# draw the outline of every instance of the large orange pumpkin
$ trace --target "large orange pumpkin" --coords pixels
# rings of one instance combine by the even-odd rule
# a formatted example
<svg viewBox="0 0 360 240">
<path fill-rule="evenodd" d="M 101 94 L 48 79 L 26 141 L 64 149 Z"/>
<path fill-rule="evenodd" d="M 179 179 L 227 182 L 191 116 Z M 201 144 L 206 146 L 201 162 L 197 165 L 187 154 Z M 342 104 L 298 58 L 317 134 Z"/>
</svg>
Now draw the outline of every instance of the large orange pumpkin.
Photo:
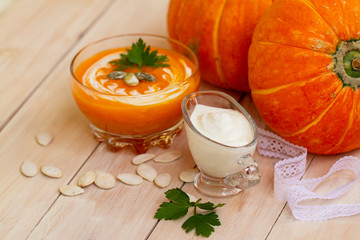
<svg viewBox="0 0 360 240">
<path fill-rule="evenodd" d="M 253 30 L 261 15 L 264 11 L 272 2 L 272 0 L 213 0 L 209 1 L 197 0 L 171 0 L 168 13 L 168 28 L 169 36 L 186 44 L 192 48 L 197 55 L 199 61 L 201 78 L 215 85 L 220 87 L 242 91 L 249 91 L 248 79 L 247 56 Z"/>
<path fill-rule="evenodd" d="M 249 81 L 253 99 L 264 121 L 276 132 L 286 139 L 296 144 L 307 147 L 310 152 L 322 154 L 331 154 L 344 152 L 360 147 L 360 10 L 360 0 L 277 0 L 264 14 L 255 29 L 249 53 Z"/>
</svg>

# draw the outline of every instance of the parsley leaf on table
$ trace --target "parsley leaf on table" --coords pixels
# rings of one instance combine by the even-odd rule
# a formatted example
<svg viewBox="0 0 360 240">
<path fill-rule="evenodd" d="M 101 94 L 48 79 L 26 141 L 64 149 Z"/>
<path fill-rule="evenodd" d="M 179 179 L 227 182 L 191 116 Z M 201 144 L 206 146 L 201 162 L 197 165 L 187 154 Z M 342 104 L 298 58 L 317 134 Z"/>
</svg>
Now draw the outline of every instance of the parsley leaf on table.
<svg viewBox="0 0 360 240">
<path fill-rule="evenodd" d="M 131 49 L 126 49 L 127 54 L 120 54 L 120 59 L 110 61 L 110 63 L 118 67 L 113 71 L 119 71 L 137 66 L 139 69 L 143 66 L 149 66 L 154 68 L 161 67 L 167 67 L 171 66 L 165 63 L 169 60 L 166 55 L 157 55 L 159 51 L 155 50 L 150 52 L 150 46 L 147 46 L 140 37 L 137 42 L 132 44 Z"/>
<path fill-rule="evenodd" d="M 196 212 L 197 207 L 201 209 L 211 211 L 216 209 L 216 208 L 224 206 L 226 204 L 219 204 L 215 205 L 211 202 L 201 203 L 200 204 L 201 198 L 194 202 L 190 202 L 189 196 L 179 188 L 169 189 L 166 193 L 165 191 L 166 198 L 172 201 L 170 202 L 163 202 L 158 209 L 154 217 L 160 220 L 162 219 L 169 220 L 177 219 L 186 215 L 190 207 L 194 207 L 194 215 L 189 218 L 183 223 L 182 227 L 187 233 L 194 229 L 197 236 L 201 235 L 205 237 L 209 237 L 214 230 L 214 226 L 220 226 L 221 224 L 218 218 L 218 216 L 215 212 L 211 212 L 207 214 L 200 214 Z"/>
<path fill-rule="evenodd" d="M 191 206 L 190 199 L 187 194 L 180 189 L 179 188 L 175 188 L 175 189 L 168 190 L 165 194 L 167 198 L 174 202 L 163 202 L 160 206 L 155 215 L 155 219 L 156 218 L 160 220 L 163 219 L 168 220 L 177 219 L 187 214 L 189 206 L 190 208 Z"/>
<path fill-rule="evenodd" d="M 188 210 L 188 209 L 190 206 L 189 204 L 170 202 L 163 202 L 160 206 L 155 215 L 155 219 L 156 218 L 160 220 L 162 219 L 169 220 L 177 219 L 187 214 Z"/>
<path fill-rule="evenodd" d="M 225 205 L 226 204 L 219 204 L 215 206 L 213 203 L 209 202 L 205 203 L 198 203 L 197 206 L 202 209 L 207 210 L 213 210 L 219 207 L 221 207 Z"/>
<path fill-rule="evenodd" d="M 183 203 L 190 204 L 190 199 L 188 195 L 185 192 L 178 188 L 174 188 L 176 189 L 171 189 L 166 192 L 165 191 L 166 198 L 167 198 L 172 201 L 179 203 Z"/>
<path fill-rule="evenodd" d="M 205 215 L 201 214 L 197 214 L 192 216 L 183 223 L 182 227 L 187 233 L 193 229 L 195 228 L 196 234 L 197 236 L 201 235 L 205 237 L 209 237 L 214 230 L 214 226 L 220 226 L 221 224 L 218 218 L 218 215 L 214 212 L 210 212 L 210 213 Z"/>
</svg>

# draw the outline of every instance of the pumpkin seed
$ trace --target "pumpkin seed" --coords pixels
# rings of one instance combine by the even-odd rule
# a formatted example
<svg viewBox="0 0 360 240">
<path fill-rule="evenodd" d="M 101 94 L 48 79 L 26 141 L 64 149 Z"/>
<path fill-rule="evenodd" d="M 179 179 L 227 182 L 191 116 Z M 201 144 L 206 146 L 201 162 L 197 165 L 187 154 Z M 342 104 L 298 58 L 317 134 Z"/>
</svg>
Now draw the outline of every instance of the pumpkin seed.
<svg viewBox="0 0 360 240">
<path fill-rule="evenodd" d="M 155 162 L 162 163 L 166 163 L 174 161 L 178 159 L 182 156 L 182 153 L 179 151 L 169 151 L 162 153 L 155 157 L 154 160 Z"/>
<path fill-rule="evenodd" d="M 153 82 L 151 81 L 156 81 L 156 78 L 152 75 L 148 73 L 141 72 L 137 72 L 136 74 L 135 72 L 136 77 L 140 80 L 148 81 Z"/>
<path fill-rule="evenodd" d="M 154 180 L 155 184 L 160 187 L 162 188 L 167 187 L 170 183 L 172 179 L 171 175 L 167 173 L 164 173 L 157 175 L 155 179 Z"/>
<path fill-rule="evenodd" d="M 62 176 L 62 172 L 61 169 L 58 168 L 54 166 L 50 165 L 43 165 L 40 170 L 41 170 L 41 172 L 45 175 L 49 177 L 55 178 L 59 178 Z"/>
<path fill-rule="evenodd" d="M 157 171 L 152 167 L 149 165 L 143 163 L 138 166 L 136 170 L 137 174 L 146 180 L 150 181 L 151 183 L 154 180 L 157 175 Z"/>
<path fill-rule="evenodd" d="M 64 185 L 59 188 L 60 193 L 66 196 L 75 196 L 81 194 L 85 192 L 85 190 L 78 186 L 74 185 Z"/>
<path fill-rule="evenodd" d="M 139 80 L 135 75 L 134 73 L 128 73 L 124 78 L 124 83 L 130 86 L 135 86 L 139 84 Z"/>
<path fill-rule="evenodd" d="M 127 74 L 126 72 L 120 71 L 114 71 L 110 73 L 106 76 L 110 79 L 115 80 L 123 79 Z"/>
<path fill-rule="evenodd" d="M 38 144 L 42 146 L 46 146 L 52 141 L 53 137 L 52 137 L 51 133 L 47 132 L 41 132 L 39 133 L 35 136 L 35 137 Z"/>
<path fill-rule="evenodd" d="M 134 174 L 126 173 L 121 173 L 123 174 L 118 174 L 117 178 L 122 182 L 129 185 L 138 185 L 142 183 L 143 182 L 143 178 L 138 175 Z"/>
<path fill-rule="evenodd" d="M 24 161 L 21 165 L 20 169 L 22 174 L 27 177 L 32 177 L 36 175 L 37 175 L 38 171 L 38 168 L 35 163 L 34 163 L 30 161 Z"/>
<path fill-rule="evenodd" d="M 179 175 L 179 177 L 181 181 L 189 183 L 194 181 L 195 176 L 198 174 L 198 170 L 196 169 L 185 169 L 187 170 L 183 170 Z"/>
<path fill-rule="evenodd" d="M 115 179 L 111 174 L 101 171 L 96 171 L 96 177 L 94 182 L 97 187 L 104 189 L 109 189 L 113 187 L 114 187 L 115 183 Z"/>
<path fill-rule="evenodd" d="M 88 171 L 84 173 L 78 180 L 78 186 L 83 187 L 85 187 L 91 184 L 95 181 L 96 177 L 96 175 L 94 171 Z"/>
<path fill-rule="evenodd" d="M 138 165 L 142 163 L 146 162 L 154 158 L 155 156 L 154 154 L 146 153 L 144 154 L 140 154 L 136 156 L 132 159 L 132 163 L 136 165 Z"/>
</svg>

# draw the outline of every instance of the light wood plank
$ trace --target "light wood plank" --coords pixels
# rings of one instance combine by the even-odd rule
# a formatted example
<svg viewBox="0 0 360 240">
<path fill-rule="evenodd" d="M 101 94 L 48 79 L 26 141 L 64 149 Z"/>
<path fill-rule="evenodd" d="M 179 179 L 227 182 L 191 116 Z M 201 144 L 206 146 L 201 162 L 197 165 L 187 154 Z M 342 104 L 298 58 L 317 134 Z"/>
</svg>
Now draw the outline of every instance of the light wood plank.
<svg viewBox="0 0 360 240">
<path fill-rule="evenodd" d="M 14 1 L 15 0 L 2 0 L 0 3 L 0 16 L 4 11 L 5 13 L 5 10 L 9 8 Z"/>
<path fill-rule="evenodd" d="M 1 98 L 0 105 L 0 131 L 12 116 L 32 92 L 44 79 L 58 62 L 81 36 L 92 23 L 102 12 L 109 4 L 110 0 L 79 0 L 75 1 L 69 0 L 56 1 L 40 0 L 31 1 L 25 0 L 19 0 L 12 3 L 11 8 L 0 16 L 0 27 L 1 31 L 0 38 L 0 94 Z"/>
<path fill-rule="evenodd" d="M 4 143 L 0 147 L 1 154 L 0 159 L 1 169 L 0 179 L 3 183 L 0 188 L 0 193 L 3 198 L 0 207 L 1 224 L 0 229 L 0 239 L 24 239 L 32 230 L 59 195 L 57 190 L 59 186 L 70 181 L 86 160 L 98 143 L 92 137 L 87 122 L 75 105 L 69 89 L 69 68 L 70 62 L 75 53 L 87 43 L 115 34 L 131 32 L 132 30 L 139 31 L 139 29 L 134 28 L 123 18 L 129 13 L 129 21 L 136 22 L 140 13 L 128 12 L 127 8 L 138 9 L 139 2 L 129 1 L 118 1 L 107 18 L 97 25 L 88 38 L 82 41 L 61 63 L 26 103 L 20 111 L 0 134 L 0 142 Z M 39 165 L 47 163 L 59 166 L 64 172 L 64 176 L 60 179 L 49 179 L 43 176 L 39 175 L 31 179 L 26 178 L 20 175 L 19 170 L 20 163 L 24 160 L 32 160 Z M 154 18 L 157 14 L 166 12 L 167 6 L 165 0 L 163 5 L 155 5 L 151 2 L 144 2 L 140 5 L 140 9 L 145 12 L 154 7 L 153 18 L 160 22 L 152 22 L 153 32 L 150 28 L 148 18 L 143 18 L 144 24 L 137 22 L 140 26 L 145 26 L 147 31 L 155 33 L 161 32 L 166 35 L 165 18 Z M 53 142 L 46 148 L 38 146 L 34 141 L 34 135 L 41 130 L 50 130 L 55 137 Z M 114 25 L 108 23 L 119 22 L 118 28 L 114 30 Z M 107 224 L 101 226 L 106 230 Z M 125 11 L 122 15 L 120 10 Z"/>
<path fill-rule="evenodd" d="M 0 187 L 1 202 L 0 209 L 1 223 L 0 228 L 0 239 L 24 239 L 38 222 L 58 196 L 58 186 L 70 181 L 74 174 L 78 170 L 89 155 L 89 148 L 95 148 L 98 144 L 92 137 L 85 120 L 74 105 L 64 77 L 60 81 L 54 81 L 48 89 L 53 88 L 54 92 L 48 91 L 37 92 L 32 99 L 25 104 L 21 112 L 8 125 L 0 134 L 0 167 L 0 179 L 2 183 Z M 26 178 L 19 173 L 19 166 L 23 160 L 29 160 L 34 162 L 39 166 L 46 164 L 53 164 L 63 169 L 64 175 L 61 179 L 50 179 L 40 174 L 32 178 Z M 41 147 L 35 141 L 35 135 L 42 130 L 49 130 L 55 138 L 48 147 Z M 57 90 L 60 94 L 54 94 Z"/>
<path fill-rule="evenodd" d="M 33 49 L 21 44 L 20 39 L 14 42 L 33 58 L 24 60 L 21 70 L 32 69 L 31 78 L 45 82 L 38 88 L 33 86 L 29 90 L 10 88 L 7 96 L 17 96 L 17 106 L 23 101 L 25 95 L 35 89 L 34 93 L 0 133 L 0 197 L 0 239 L 53 239 L 144 239 L 150 234 L 149 239 L 198 239 L 193 232 L 187 235 L 181 228 L 183 220 L 158 222 L 152 217 L 160 203 L 165 200 L 163 192 L 170 188 L 182 186 L 182 182 L 177 178 L 178 173 L 185 168 L 193 167 L 194 163 L 188 149 L 184 131 L 176 140 L 171 149 L 180 149 L 184 154 L 181 160 L 168 164 L 158 164 L 151 162 L 160 172 L 169 172 L 173 177 L 172 184 L 163 190 L 146 181 L 139 186 L 127 186 L 118 181 L 113 189 L 103 191 L 92 185 L 88 187 L 83 195 L 72 197 L 59 196 L 58 187 L 65 183 L 75 183 L 80 175 L 86 171 L 96 169 L 111 172 L 114 176 L 121 172 L 135 172 L 135 167 L 129 162 L 135 154 L 130 148 L 117 153 L 109 152 L 103 144 L 99 144 L 92 138 L 87 122 L 75 105 L 69 89 L 69 64 L 76 51 L 92 41 L 113 35 L 124 33 L 144 32 L 167 35 L 166 22 L 167 0 L 157 1 L 113 1 L 110 8 L 106 12 L 74 47 L 70 49 L 76 38 L 69 33 L 77 33 L 86 26 L 86 16 L 76 19 L 80 27 L 71 25 L 80 6 L 90 16 L 98 6 L 106 6 L 98 1 L 82 1 L 70 2 L 76 9 L 72 10 L 68 22 L 61 20 L 54 25 L 59 29 L 50 29 Z M 226 205 L 218 210 L 222 225 L 218 227 L 210 239 L 265 239 L 269 233 L 268 239 L 356 239 L 359 234 L 359 216 L 319 222 L 301 222 L 294 219 L 288 207 L 273 196 L 273 166 L 277 160 L 256 156 L 262 173 L 262 181 L 259 185 L 235 197 L 223 199 L 206 198 L 197 193 L 192 184 L 186 184 L 182 189 L 198 197 L 215 202 L 225 202 Z M 24 160 L 32 160 L 39 165 L 49 163 L 59 166 L 64 172 L 62 179 L 50 179 L 40 174 L 33 178 L 26 178 L 19 173 L 19 165 Z M 41 11 L 50 10 L 61 2 L 39 0 L 33 9 L 26 10 L 22 19 L 33 19 L 27 23 L 20 23 L 21 27 L 28 26 L 23 36 L 32 32 L 31 27 L 37 33 L 40 20 L 50 16 Z M 305 177 L 316 177 L 324 174 L 335 160 L 335 156 L 316 156 Z M 35 143 L 34 135 L 43 130 L 50 130 L 55 137 L 53 142 L 47 147 L 41 147 Z M 12 33 L 7 36 L 1 36 L 0 40 L 8 44 L 15 38 L 9 26 L 1 25 L 15 19 L 18 15 L 11 13 L 0 19 L 0 28 Z M 241 102 L 254 118 L 259 126 L 265 127 L 252 103 L 248 94 Z M 16 69 L 14 65 L 18 52 L 5 51 L 0 58 L 10 70 Z M 359 184 L 343 200 L 348 203 L 360 197 Z M 325 191 L 335 184 L 341 183 L 337 175 L 318 190 Z M 20 1 L 10 8 L 30 7 L 29 1 Z M 54 65 L 68 49 L 70 53 L 52 70 Z M 50 43 L 50 49 L 43 53 L 38 50 Z M 202 89 L 217 89 L 203 82 Z M 160 153 L 162 149 L 154 147 L 149 152 Z M 0 77 L 9 70 L 0 67 Z M 359 151 L 354 151 L 350 154 L 359 156 Z M 30 36 L 29 40 L 35 41 L 35 36 Z M 54 58 L 48 61 L 50 52 Z M 17 76 L 13 72 L 12 81 Z M 27 77 L 21 82 L 30 81 Z M 97 4 L 89 6 L 89 2 Z"/>
<path fill-rule="evenodd" d="M 35 230 L 28 239 L 37 239 L 41 238 L 54 239 L 145 239 L 148 234 L 156 223 L 154 216 L 156 209 L 164 198 L 163 192 L 170 188 L 182 186 L 178 177 L 179 173 L 184 169 L 193 167 L 194 165 L 186 144 L 184 140 L 184 131 L 180 136 L 178 136 L 170 149 L 179 150 L 183 152 L 182 158 L 171 163 L 164 164 L 152 162 L 147 163 L 154 167 L 160 173 L 169 173 L 172 177 L 171 183 L 168 187 L 161 189 L 151 182 L 145 181 L 141 184 L 137 186 L 129 186 L 118 181 L 113 189 L 107 190 L 103 190 L 99 189 L 95 186 L 90 186 L 86 189 L 86 193 L 80 196 L 74 197 L 67 197 L 61 196 L 42 220 Z M 85 171 L 94 169 L 109 172 L 116 177 L 118 173 L 135 173 L 136 166 L 131 164 L 131 160 L 136 154 L 130 148 L 124 149 L 118 153 L 112 153 L 102 144 L 93 156 L 92 156 L 72 182 L 72 185 L 76 183 L 78 177 Z M 152 147 L 149 152 L 157 154 L 165 150 L 156 147 Z"/>
<path fill-rule="evenodd" d="M 0 192 L 1 200 L 0 209 L 0 239 L 23 239 L 27 236 L 58 196 L 57 188 L 62 184 L 69 181 L 80 167 L 89 154 L 89 149 L 93 149 L 98 143 L 92 138 L 87 125 L 83 125 L 85 120 L 74 104 L 69 90 L 67 66 L 62 77 L 53 75 L 52 92 L 47 85 L 42 92 L 37 92 L 34 96 L 37 100 L 28 102 L 20 115 L 15 117 L 0 134 L 0 179 L 1 183 Z M 19 1 L 11 7 L 12 12 L 4 14 L 0 21 L 0 27 L 2 31 L 0 43 L 1 75 L 1 115 L 2 121 L 22 101 L 51 70 L 53 66 L 66 52 L 73 43 L 103 8 L 107 6 L 107 1 L 58 1 Z M 41 175 L 29 179 L 22 176 L 19 171 L 20 163 L 25 160 L 30 160 L 40 165 L 45 164 L 54 164 L 63 169 L 65 175 L 60 179 L 49 179 Z M 35 143 L 34 134 L 44 130 L 49 130 L 54 135 L 55 139 L 48 147 L 44 148 Z M 64 128 L 73 129 L 85 129 L 77 134 L 65 131 Z M 22 70 L 29 74 L 20 79 Z M 78 17 L 79 9 L 83 9 L 82 15 Z M 16 84 L 19 78 L 22 84 Z M 81 121 L 74 122 L 74 117 Z M 48 28 L 46 33 L 40 34 Z M 75 148 L 73 142 L 78 143 Z"/>
</svg>

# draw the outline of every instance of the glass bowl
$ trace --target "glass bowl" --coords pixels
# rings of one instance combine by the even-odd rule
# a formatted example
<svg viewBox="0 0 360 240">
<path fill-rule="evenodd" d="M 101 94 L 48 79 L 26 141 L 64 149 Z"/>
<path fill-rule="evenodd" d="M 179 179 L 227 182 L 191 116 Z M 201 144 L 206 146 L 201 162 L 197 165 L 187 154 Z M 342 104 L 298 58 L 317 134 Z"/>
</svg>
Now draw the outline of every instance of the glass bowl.
<svg viewBox="0 0 360 240">
<path fill-rule="evenodd" d="M 77 53 L 71 63 L 70 69 L 71 73 L 71 88 L 73 96 L 79 108 L 89 121 L 93 134 L 98 141 L 106 142 L 110 150 L 117 151 L 126 146 L 131 146 L 139 153 L 145 153 L 150 146 L 154 145 L 165 148 L 170 146 L 174 138 L 182 128 L 182 119 L 181 102 L 186 95 L 197 90 L 199 86 L 200 80 L 197 58 L 190 48 L 179 42 L 165 37 L 145 34 L 130 34 L 110 37 L 90 44 Z M 147 92 L 138 93 L 135 86 L 133 90 L 122 90 L 121 84 L 110 79 L 104 81 L 107 89 L 98 88 L 96 84 L 102 82 L 95 80 L 102 74 L 106 74 L 107 69 L 97 68 L 99 64 L 109 66 L 109 61 L 113 59 L 115 53 L 118 59 L 121 53 L 130 48 L 133 43 L 137 42 L 140 37 L 152 50 L 158 50 L 160 55 L 164 51 L 168 56 L 170 66 L 155 71 L 162 71 L 160 77 L 168 84 L 157 90 L 149 85 Z M 140 82 L 139 86 L 146 83 Z M 95 73 L 93 78 L 91 72 Z"/>
</svg>

